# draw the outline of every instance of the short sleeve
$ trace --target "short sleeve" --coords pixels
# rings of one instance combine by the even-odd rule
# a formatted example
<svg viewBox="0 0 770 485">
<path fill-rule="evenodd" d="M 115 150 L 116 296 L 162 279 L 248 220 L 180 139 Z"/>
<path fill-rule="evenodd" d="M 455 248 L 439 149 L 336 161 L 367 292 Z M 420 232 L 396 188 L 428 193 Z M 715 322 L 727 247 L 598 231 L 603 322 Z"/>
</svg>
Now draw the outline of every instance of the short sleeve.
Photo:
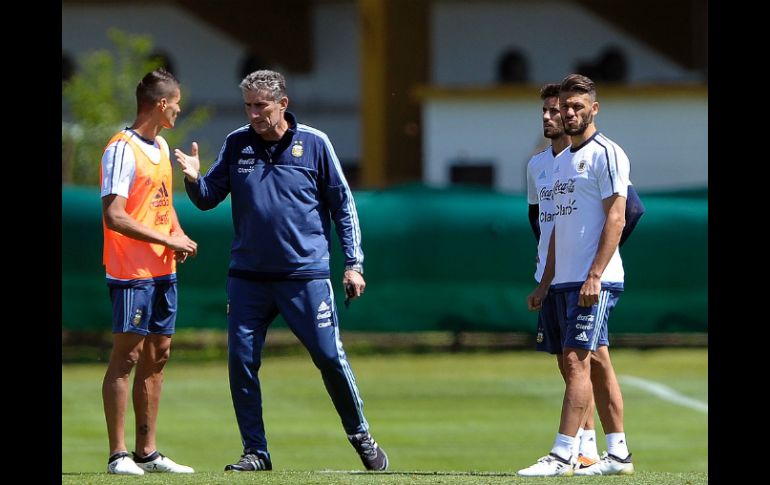
<svg viewBox="0 0 770 485">
<path fill-rule="evenodd" d="M 125 140 L 118 140 L 108 146 L 103 155 L 101 164 L 102 166 L 101 197 L 113 194 L 128 198 L 128 194 L 132 183 L 135 177 L 136 162 L 133 151 Z"/>
<path fill-rule="evenodd" d="M 615 194 L 626 197 L 630 178 L 630 163 L 628 158 L 622 149 L 614 143 L 601 144 L 605 149 L 597 151 L 597 156 L 594 165 L 602 199 L 605 199 Z"/>
</svg>

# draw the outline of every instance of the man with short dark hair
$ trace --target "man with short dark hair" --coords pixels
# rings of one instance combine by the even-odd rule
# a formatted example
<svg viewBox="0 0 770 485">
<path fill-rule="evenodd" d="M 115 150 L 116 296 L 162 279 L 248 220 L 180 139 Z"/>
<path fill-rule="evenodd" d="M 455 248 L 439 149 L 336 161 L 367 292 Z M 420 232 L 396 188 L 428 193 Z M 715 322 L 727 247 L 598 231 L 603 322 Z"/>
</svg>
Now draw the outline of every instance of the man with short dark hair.
<svg viewBox="0 0 770 485">
<path fill-rule="evenodd" d="M 100 173 L 103 216 L 104 248 L 103 257 L 113 310 L 113 346 L 108 367 L 103 380 L 102 394 L 110 447 L 107 472 L 115 474 L 142 475 L 147 472 L 193 473 L 193 468 L 178 464 L 158 452 L 156 446 L 156 425 L 163 380 L 163 369 L 170 355 L 171 338 L 174 333 L 177 307 L 176 264 L 197 253 L 197 244 L 183 233 L 173 206 L 172 189 L 172 170 L 167 143 L 159 134 L 162 129 L 173 127 L 180 110 L 181 93 L 177 79 L 165 70 L 159 69 L 145 75 L 136 88 L 137 116 L 133 124 L 112 137 L 103 154 Z M 128 394 L 128 379 L 134 366 L 133 403 L 136 420 L 136 439 L 133 460 L 128 454 L 123 433 Z"/>
<path fill-rule="evenodd" d="M 517 472 L 523 476 L 550 476 L 632 474 L 634 470 L 623 427 L 623 402 L 620 388 L 609 356 L 607 323 L 610 311 L 615 306 L 623 289 L 624 272 L 618 247 L 625 224 L 626 199 L 630 182 L 630 164 L 627 156 L 619 146 L 597 131 L 594 120 L 599 111 L 594 82 L 584 76 L 572 73 L 561 82 L 559 94 L 559 109 L 565 132 L 570 136 L 571 148 L 554 159 L 552 191 L 556 216 L 549 246 L 548 261 L 538 288 L 531 296 L 530 307 L 538 306 L 549 289 L 553 293 L 561 337 L 562 355 L 566 384 L 559 430 L 551 452 L 533 465 Z M 576 469 L 573 451 L 578 430 L 589 410 L 592 392 L 607 440 L 608 450 L 594 465 Z"/>
<path fill-rule="evenodd" d="M 539 284 L 545 271 L 550 239 L 557 213 L 553 201 L 553 161 L 570 147 L 570 137 L 564 129 L 559 108 L 559 96 L 560 84 L 551 83 L 542 86 L 539 97 L 543 100 L 542 117 L 544 137 L 551 140 L 551 145 L 531 158 L 527 167 L 527 188 L 529 207 L 529 221 L 538 243 L 538 252 L 535 279 Z M 536 338 L 536 350 L 556 355 L 559 370 L 566 383 L 566 376 L 563 362 L 561 332 L 554 293 L 541 294 L 542 288 L 538 287 L 528 296 L 527 303 L 530 311 L 539 310 Z M 576 460 L 575 467 L 585 468 L 599 461 L 596 439 L 594 411 L 595 407 L 592 394 L 584 424 L 579 427 L 571 453 Z M 626 220 L 619 246 L 622 246 L 644 212 L 644 208 L 632 185 L 628 185 L 628 202 L 625 216 Z M 604 339 L 599 341 L 599 345 L 607 345 L 608 341 Z"/>
</svg>

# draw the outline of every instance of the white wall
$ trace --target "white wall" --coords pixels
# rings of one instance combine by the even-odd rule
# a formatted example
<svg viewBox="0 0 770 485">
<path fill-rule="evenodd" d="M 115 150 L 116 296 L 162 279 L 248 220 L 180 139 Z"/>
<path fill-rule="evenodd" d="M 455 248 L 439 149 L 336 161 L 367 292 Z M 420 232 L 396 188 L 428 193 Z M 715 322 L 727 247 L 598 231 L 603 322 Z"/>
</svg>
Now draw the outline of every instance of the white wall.
<svg viewBox="0 0 770 485">
<path fill-rule="evenodd" d="M 114 27 L 132 34 L 151 34 L 154 48 L 169 53 L 183 88 L 183 108 L 190 109 L 199 104 L 212 105 L 216 112 L 205 128 L 193 132 L 192 136 L 213 154 L 217 154 L 226 134 L 246 123 L 240 92 L 240 64 L 246 53 L 245 46 L 180 8 L 164 4 L 153 6 L 148 5 L 110 6 L 62 4 L 62 50 L 76 58 L 95 49 L 111 49 L 112 45 L 107 35 L 107 28 Z M 357 12 L 355 2 L 317 4 L 312 14 L 314 69 L 309 75 L 295 75 L 276 66 L 286 77 L 290 100 L 290 109 L 295 110 L 300 122 L 312 125 L 328 134 L 341 160 L 358 160 L 360 149 L 360 123 L 358 106 L 359 86 L 359 70 Z M 127 122 L 131 122 L 134 113 L 127 113 Z"/>
<path fill-rule="evenodd" d="M 431 17 L 432 83 L 440 85 L 487 85 L 496 83 L 497 60 L 508 47 L 517 47 L 526 55 L 529 67 L 529 81 L 538 84 L 558 81 L 575 70 L 576 62 L 584 60 L 595 60 L 607 45 L 616 45 L 626 52 L 629 66 L 628 81 L 633 82 L 697 81 L 698 75 L 681 68 L 659 53 L 630 37 L 596 15 L 574 3 L 562 0 L 523 0 L 511 2 L 476 0 L 472 2 L 439 1 L 434 4 Z"/>
<path fill-rule="evenodd" d="M 531 99 L 499 99 L 463 97 L 452 99 L 441 97 L 425 100 L 423 115 L 425 135 L 423 146 L 424 182 L 435 186 L 447 186 L 450 180 L 450 166 L 460 160 L 469 165 L 492 163 L 495 168 L 495 188 L 502 191 L 522 193 L 526 191 L 525 169 L 530 157 L 549 143 L 542 135 L 542 104 L 535 92 Z M 706 96 L 685 96 L 603 97 L 599 92 L 600 112 L 596 119 L 597 128 L 623 148 L 631 162 L 631 180 L 639 190 L 660 190 L 707 187 L 708 183 L 708 106 Z"/>
<path fill-rule="evenodd" d="M 431 9 L 430 31 L 432 81 L 439 85 L 452 86 L 463 85 L 488 86 L 494 83 L 497 58 L 508 46 L 520 46 L 529 57 L 532 84 L 557 81 L 572 70 L 576 61 L 592 59 L 609 43 L 621 46 L 628 54 L 632 82 L 675 82 L 694 76 L 575 4 L 565 0 L 465 1 L 436 0 Z M 155 47 L 170 53 L 183 87 L 184 107 L 190 109 L 199 104 L 214 105 L 215 117 L 192 136 L 212 153 L 217 153 L 226 134 L 245 123 L 238 86 L 240 63 L 246 51 L 243 45 L 181 9 L 167 4 L 151 5 L 128 3 L 124 6 L 84 4 L 62 4 L 62 49 L 74 56 L 111 45 L 105 31 L 112 26 L 131 33 L 152 35 Z M 360 62 L 357 2 L 356 1 L 323 2 L 313 5 L 312 24 L 313 71 L 299 76 L 285 71 L 291 103 L 301 121 L 327 132 L 343 162 L 356 162 L 360 157 Z M 539 141 L 539 101 L 535 99 L 477 103 L 469 109 L 464 103 L 426 104 L 424 125 L 425 169 L 426 179 L 442 184 L 445 159 L 467 153 L 470 157 L 490 156 L 501 162 L 499 188 L 519 191 L 522 166 Z M 664 187 L 675 180 L 685 183 L 706 181 L 707 176 L 703 170 L 690 171 L 690 161 L 681 166 L 667 162 L 673 157 L 654 156 L 647 140 L 681 137 L 687 145 L 699 144 L 703 149 L 686 149 L 678 160 L 705 159 L 706 108 L 698 104 L 695 108 L 669 106 L 665 101 L 652 108 L 646 101 L 605 104 L 598 125 L 631 152 L 635 182 Z M 698 126 L 699 132 L 680 133 L 680 126 L 661 129 L 669 119 L 687 120 L 684 126 Z M 628 118 L 641 121 L 634 130 L 622 128 Z M 643 162 L 651 171 L 636 170 Z M 638 152 L 643 159 L 636 163 L 633 152 Z M 680 146 L 666 141 L 675 151 Z"/>
<path fill-rule="evenodd" d="M 110 6 L 62 4 L 62 49 L 76 57 L 96 49 L 109 49 L 113 46 L 107 35 L 108 28 L 114 27 L 132 34 L 151 34 L 154 48 L 170 53 L 176 70 L 175 74 L 183 84 L 184 94 L 190 102 L 207 102 L 212 103 L 237 101 L 240 94 L 237 84 L 237 67 L 244 53 L 243 46 L 224 34 L 202 22 L 182 9 L 165 4 L 153 5 Z"/>
</svg>

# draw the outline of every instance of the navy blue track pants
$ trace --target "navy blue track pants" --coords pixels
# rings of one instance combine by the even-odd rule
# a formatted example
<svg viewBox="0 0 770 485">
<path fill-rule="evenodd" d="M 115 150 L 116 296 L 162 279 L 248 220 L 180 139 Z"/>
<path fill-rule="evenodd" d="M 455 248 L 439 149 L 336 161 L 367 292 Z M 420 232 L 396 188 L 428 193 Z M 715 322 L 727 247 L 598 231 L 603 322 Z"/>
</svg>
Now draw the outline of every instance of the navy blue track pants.
<svg viewBox="0 0 770 485">
<path fill-rule="evenodd" d="M 339 334 L 338 319 L 332 286 L 329 279 L 268 281 L 253 281 L 230 277 L 228 281 L 228 346 L 230 391 L 244 448 L 268 452 L 262 413 L 262 400 L 258 373 L 261 363 L 261 354 L 268 326 L 280 312 L 289 327 L 309 352 L 315 365 L 320 371 L 326 388 L 341 419 L 342 425 L 348 435 L 368 431 L 368 424 L 363 413 L 363 405 L 352 370 L 347 360 Z"/>
</svg>

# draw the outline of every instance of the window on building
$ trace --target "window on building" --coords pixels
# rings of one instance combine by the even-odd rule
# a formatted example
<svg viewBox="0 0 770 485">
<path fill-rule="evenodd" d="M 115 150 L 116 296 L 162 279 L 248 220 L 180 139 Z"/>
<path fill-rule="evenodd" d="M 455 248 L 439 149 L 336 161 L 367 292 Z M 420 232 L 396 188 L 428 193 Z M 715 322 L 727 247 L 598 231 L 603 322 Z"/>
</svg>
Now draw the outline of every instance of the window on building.
<svg viewBox="0 0 770 485">
<path fill-rule="evenodd" d="M 526 83 L 528 80 L 528 62 L 526 57 L 520 49 L 514 48 L 509 48 L 499 57 L 497 66 L 498 70 L 497 75 L 497 79 L 499 83 Z"/>
<path fill-rule="evenodd" d="M 474 185 L 488 187 L 493 187 L 495 178 L 494 165 L 490 163 L 469 165 L 464 163 L 450 165 L 450 180 L 452 184 Z"/>
</svg>

